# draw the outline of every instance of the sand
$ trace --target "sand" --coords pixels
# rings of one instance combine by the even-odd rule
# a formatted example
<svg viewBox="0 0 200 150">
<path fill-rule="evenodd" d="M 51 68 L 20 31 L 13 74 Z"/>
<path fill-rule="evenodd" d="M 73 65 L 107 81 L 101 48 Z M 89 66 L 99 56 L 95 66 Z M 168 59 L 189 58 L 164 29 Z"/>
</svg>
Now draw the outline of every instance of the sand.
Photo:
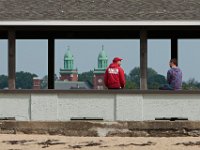
<svg viewBox="0 0 200 150">
<path fill-rule="evenodd" d="M 155 137 L 70 137 L 62 136 L 54 135 L 56 136 L 46 135 L 33 135 L 19 134 L 15 135 L 11 134 L 0 134 L 0 150 L 57 150 L 94 150 L 121 150 L 119 149 L 126 150 L 186 150 L 184 149 L 193 150 L 200 150 L 200 137 L 161 137 L 163 138 Z"/>
</svg>

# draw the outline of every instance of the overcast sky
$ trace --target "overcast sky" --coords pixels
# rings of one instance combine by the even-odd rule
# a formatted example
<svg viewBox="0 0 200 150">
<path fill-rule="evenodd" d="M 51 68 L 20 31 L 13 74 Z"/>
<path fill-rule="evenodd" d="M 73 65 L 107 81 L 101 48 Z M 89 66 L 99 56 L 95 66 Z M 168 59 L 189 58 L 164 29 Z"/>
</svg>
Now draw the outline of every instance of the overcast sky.
<svg viewBox="0 0 200 150">
<path fill-rule="evenodd" d="M 127 74 L 131 71 L 130 70 L 139 65 L 139 40 L 56 40 L 55 47 L 55 64 L 56 74 L 59 75 L 59 69 L 63 67 L 63 61 L 64 55 L 67 50 L 67 46 L 70 46 L 71 52 L 73 53 L 75 61 L 74 63 L 79 72 L 83 72 L 87 71 L 92 70 L 97 67 L 97 58 L 103 44 L 109 59 L 109 64 L 115 56 L 121 57 L 124 59 L 122 65 L 122 66 Z M 16 47 L 16 71 L 25 71 L 37 74 L 41 78 L 45 75 L 47 75 L 48 69 L 47 46 L 47 40 L 17 40 Z M 200 64 L 199 60 L 200 52 L 200 40 L 179 40 L 179 66 L 183 72 L 183 79 L 187 80 L 190 78 L 194 78 L 200 82 L 200 69 L 197 68 Z M 148 40 L 148 67 L 155 69 L 158 73 L 166 76 L 166 73 L 169 68 L 168 64 L 170 57 L 170 40 Z M 0 40 L 0 74 L 7 74 L 8 67 L 7 66 L 7 40 Z"/>
</svg>

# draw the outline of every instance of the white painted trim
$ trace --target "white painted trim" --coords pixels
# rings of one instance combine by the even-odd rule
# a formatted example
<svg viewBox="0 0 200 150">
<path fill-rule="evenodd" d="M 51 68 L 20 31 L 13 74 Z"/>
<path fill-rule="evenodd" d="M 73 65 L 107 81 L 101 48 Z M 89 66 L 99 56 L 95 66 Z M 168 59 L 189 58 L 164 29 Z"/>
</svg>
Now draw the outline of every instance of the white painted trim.
<svg viewBox="0 0 200 150">
<path fill-rule="evenodd" d="M 200 25 L 200 21 L 199 20 L 183 21 L 144 21 L 73 21 L 55 20 L 34 20 L 36 21 L 30 20 L 32 21 L 0 21 L 0 26 L 198 26 Z"/>
</svg>

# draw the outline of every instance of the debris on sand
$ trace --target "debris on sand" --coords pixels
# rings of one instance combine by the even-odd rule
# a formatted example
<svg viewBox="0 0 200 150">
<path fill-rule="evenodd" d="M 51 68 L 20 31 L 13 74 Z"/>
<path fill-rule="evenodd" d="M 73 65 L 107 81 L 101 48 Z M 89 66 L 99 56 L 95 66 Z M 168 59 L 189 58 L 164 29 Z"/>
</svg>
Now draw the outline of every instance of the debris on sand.
<svg viewBox="0 0 200 150">
<path fill-rule="evenodd" d="M 143 143 L 139 144 L 135 143 L 124 144 L 114 145 L 117 146 L 123 147 L 128 146 L 147 146 L 156 145 L 156 143 L 149 141 L 147 143 Z"/>
<path fill-rule="evenodd" d="M 46 142 L 41 142 L 37 144 L 39 145 L 43 145 L 42 148 L 45 148 L 50 146 L 51 145 L 63 145 L 66 143 L 64 142 L 59 142 L 59 140 L 49 140 L 51 139 L 44 141 Z"/>
<path fill-rule="evenodd" d="M 81 148 L 86 147 L 99 146 L 102 144 L 98 142 L 94 142 L 92 141 L 90 142 L 85 142 L 86 144 L 73 145 L 69 145 L 69 148 Z"/>
<path fill-rule="evenodd" d="M 2 141 L 2 143 L 4 143 L 14 145 L 18 145 L 18 144 L 22 145 L 32 142 L 36 141 L 34 140 L 11 140 L 9 141 Z"/>
<path fill-rule="evenodd" d="M 194 142 L 190 142 L 192 141 L 188 142 L 177 143 L 174 145 L 178 145 L 191 146 L 200 146 L 200 141 Z"/>
</svg>

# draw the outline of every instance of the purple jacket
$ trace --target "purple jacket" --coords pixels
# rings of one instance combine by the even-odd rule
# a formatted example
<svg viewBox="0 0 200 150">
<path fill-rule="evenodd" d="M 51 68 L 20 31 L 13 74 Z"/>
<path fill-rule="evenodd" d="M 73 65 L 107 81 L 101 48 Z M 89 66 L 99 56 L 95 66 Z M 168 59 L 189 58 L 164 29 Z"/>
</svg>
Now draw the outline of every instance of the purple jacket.
<svg viewBox="0 0 200 150">
<path fill-rule="evenodd" d="M 167 75 L 167 81 L 170 86 L 171 87 L 175 90 L 181 90 L 182 88 L 182 72 L 177 66 L 176 68 L 172 68 L 168 70 Z"/>
</svg>

